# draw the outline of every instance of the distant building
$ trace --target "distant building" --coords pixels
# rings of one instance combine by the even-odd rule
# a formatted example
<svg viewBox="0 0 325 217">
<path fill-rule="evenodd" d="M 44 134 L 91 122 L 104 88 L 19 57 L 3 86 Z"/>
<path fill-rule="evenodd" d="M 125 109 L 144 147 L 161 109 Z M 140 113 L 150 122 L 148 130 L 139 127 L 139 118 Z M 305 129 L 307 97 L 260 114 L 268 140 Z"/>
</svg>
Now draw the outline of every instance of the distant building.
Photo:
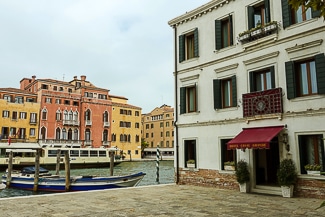
<svg viewBox="0 0 325 217">
<path fill-rule="evenodd" d="M 227 170 L 226 166 L 229 161 L 236 162 L 243 159 L 249 164 L 250 178 L 249 186 L 252 192 L 281 195 L 281 189 L 277 182 L 277 172 L 281 160 L 291 158 L 296 164 L 298 175 L 298 181 L 295 187 L 295 195 L 307 197 L 325 198 L 324 176 L 309 175 L 304 166 L 308 164 L 321 164 L 321 171 L 325 171 L 325 154 L 324 150 L 325 126 L 325 45 L 324 40 L 325 30 L 324 19 L 320 16 L 320 11 L 306 10 L 303 4 L 298 11 L 293 10 L 286 0 L 279 1 L 263 0 L 248 0 L 242 1 L 214 0 L 169 21 L 169 25 L 174 29 L 175 78 L 176 104 L 175 110 L 176 148 L 179 152 L 177 175 L 178 183 L 188 183 L 234 189 L 239 189 L 234 172 Z M 195 160 L 195 170 L 186 165 L 188 160 Z"/>
<path fill-rule="evenodd" d="M 173 156 L 174 150 L 174 110 L 171 106 L 165 105 L 161 105 L 163 106 L 157 107 L 150 112 L 146 114 L 142 114 L 142 138 L 150 145 L 145 150 L 144 154 L 148 157 L 149 156 L 155 157 L 156 155 L 157 144 L 163 153 L 161 154 L 166 155 Z"/>
<path fill-rule="evenodd" d="M 39 122 L 39 117 L 40 105 L 37 101 L 37 94 L 31 93 L 30 92 L 14 88 L 0 88 L 0 110 L 1 114 L 0 129 L 0 142 L 10 143 L 11 142 L 17 142 L 32 143 L 37 141 L 38 130 Z"/>
<path fill-rule="evenodd" d="M 128 160 L 137 159 L 141 159 L 141 108 L 131 105 L 127 103 L 128 98 L 118 96 L 110 95 L 110 98 L 112 102 L 111 133 L 111 145 L 119 149 L 123 150 L 123 156 Z"/>
</svg>

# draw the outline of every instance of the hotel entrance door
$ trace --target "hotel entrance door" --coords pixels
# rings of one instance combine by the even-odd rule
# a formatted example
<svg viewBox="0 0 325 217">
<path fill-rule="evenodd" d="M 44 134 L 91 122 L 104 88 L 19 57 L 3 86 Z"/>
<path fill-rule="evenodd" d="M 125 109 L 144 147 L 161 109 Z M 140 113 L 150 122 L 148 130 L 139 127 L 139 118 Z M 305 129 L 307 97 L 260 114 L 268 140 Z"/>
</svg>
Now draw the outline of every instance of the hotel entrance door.
<svg viewBox="0 0 325 217">
<path fill-rule="evenodd" d="M 254 152 L 256 181 L 256 185 L 269 185 L 273 186 L 277 185 L 277 177 L 276 173 L 279 166 L 279 148 L 278 137 L 274 137 L 270 143 L 270 148 L 268 149 L 255 149 Z"/>
</svg>

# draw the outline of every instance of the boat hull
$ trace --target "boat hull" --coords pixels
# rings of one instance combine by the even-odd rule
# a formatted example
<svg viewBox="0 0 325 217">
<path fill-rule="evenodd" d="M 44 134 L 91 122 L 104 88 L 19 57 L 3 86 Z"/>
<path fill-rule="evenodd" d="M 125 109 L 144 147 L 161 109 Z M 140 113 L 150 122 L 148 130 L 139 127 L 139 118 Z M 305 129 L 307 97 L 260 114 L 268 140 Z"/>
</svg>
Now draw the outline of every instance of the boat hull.
<svg viewBox="0 0 325 217">
<path fill-rule="evenodd" d="M 138 185 L 145 175 L 146 174 L 141 172 L 139 173 L 133 174 L 126 176 L 100 177 L 75 177 L 71 178 L 70 183 L 69 190 L 66 190 L 66 185 L 64 177 L 48 177 L 44 178 L 40 177 L 38 184 L 38 191 L 62 192 L 71 191 L 83 191 L 100 190 L 118 188 L 133 187 Z M 10 188 L 14 188 L 28 190 L 33 190 L 34 186 L 34 177 L 28 177 L 12 176 L 10 184 Z M 2 175 L 2 183 L 6 185 L 6 175 Z"/>
</svg>

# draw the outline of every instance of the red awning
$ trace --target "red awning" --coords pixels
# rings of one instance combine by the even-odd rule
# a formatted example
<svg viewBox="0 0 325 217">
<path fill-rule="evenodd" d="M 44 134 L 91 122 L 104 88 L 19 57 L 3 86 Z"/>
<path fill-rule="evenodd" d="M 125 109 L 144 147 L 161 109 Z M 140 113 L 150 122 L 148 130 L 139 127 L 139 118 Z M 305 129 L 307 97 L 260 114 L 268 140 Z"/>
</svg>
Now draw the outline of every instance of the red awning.
<svg viewBox="0 0 325 217">
<path fill-rule="evenodd" d="M 227 143 L 227 149 L 242 149 L 249 148 L 256 149 L 263 148 L 268 149 L 269 147 L 270 141 L 285 127 L 283 126 L 272 126 L 274 127 L 270 127 L 248 128 L 243 128 L 243 131 L 240 133 L 233 139 Z"/>
</svg>

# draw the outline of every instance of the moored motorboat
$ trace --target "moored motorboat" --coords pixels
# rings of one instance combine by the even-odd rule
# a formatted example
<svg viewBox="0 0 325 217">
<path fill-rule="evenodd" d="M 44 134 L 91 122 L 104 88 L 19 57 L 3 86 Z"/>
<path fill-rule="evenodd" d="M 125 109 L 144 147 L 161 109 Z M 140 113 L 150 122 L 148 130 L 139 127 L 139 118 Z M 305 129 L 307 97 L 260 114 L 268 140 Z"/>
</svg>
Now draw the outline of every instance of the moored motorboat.
<svg viewBox="0 0 325 217">
<path fill-rule="evenodd" d="M 107 177 L 93 176 L 79 176 L 71 177 L 70 180 L 69 191 L 80 191 L 99 190 L 115 188 L 133 187 L 137 186 L 146 174 L 142 172 L 121 176 L 111 176 Z M 40 168 L 38 183 L 38 191 L 66 192 L 66 178 L 57 175 L 53 175 L 49 173 L 45 168 Z M 15 171 L 11 174 L 10 187 L 15 188 L 29 190 L 33 190 L 34 186 L 35 167 L 26 167 L 19 171 Z M 6 185 L 7 183 L 7 172 L 2 175 L 2 183 Z"/>
</svg>

